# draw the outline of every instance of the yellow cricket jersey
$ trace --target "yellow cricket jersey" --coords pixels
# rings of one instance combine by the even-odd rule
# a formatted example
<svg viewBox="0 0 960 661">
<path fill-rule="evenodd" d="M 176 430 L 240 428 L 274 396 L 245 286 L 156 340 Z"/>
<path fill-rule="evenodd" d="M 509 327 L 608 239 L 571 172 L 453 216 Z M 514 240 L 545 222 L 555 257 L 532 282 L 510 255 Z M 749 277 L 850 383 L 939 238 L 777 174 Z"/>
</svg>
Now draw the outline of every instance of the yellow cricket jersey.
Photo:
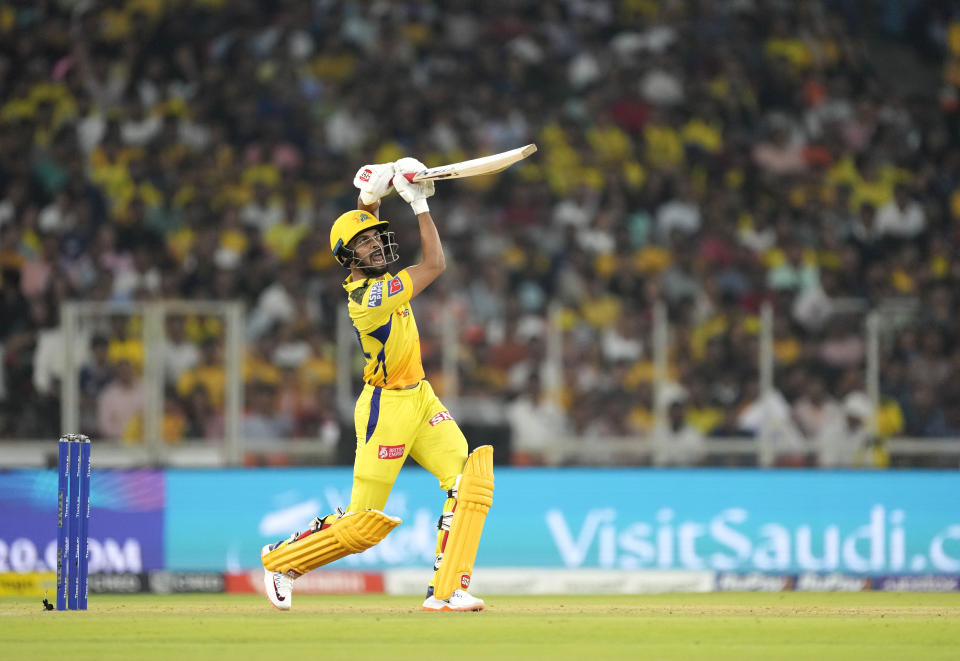
<svg viewBox="0 0 960 661">
<path fill-rule="evenodd" d="M 378 278 L 369 278 L 354 282 L 351 275 L 342 284 L 348 295 L 348 309 L 365 358 L 364 381 L 372 386 L 388 389 L 401 389 L 417 383 L 424 378 L 418 329 L 410 305 L 412 293 L 412 280 L 405 269 L 395 276 L 388 273 Z"/>
</svg>

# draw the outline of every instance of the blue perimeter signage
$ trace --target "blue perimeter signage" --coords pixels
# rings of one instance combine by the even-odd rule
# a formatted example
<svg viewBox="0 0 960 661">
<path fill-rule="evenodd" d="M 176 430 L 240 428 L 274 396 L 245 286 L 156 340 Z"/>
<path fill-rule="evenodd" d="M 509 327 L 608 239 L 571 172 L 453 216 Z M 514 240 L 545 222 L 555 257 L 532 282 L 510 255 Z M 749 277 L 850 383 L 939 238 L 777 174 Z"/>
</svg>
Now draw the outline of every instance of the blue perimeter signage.
<svg viewBox="0 0 960 661">
<path fill-rule="evenodd" d="M 128 471 L 101 471 L 94 468 L 91 475 L 90 516 L 88 550 L 92 592 L 97 590 L 97 574 L 134 573 L 163 568 L 164 518 L 165 514 L 164 473 L 152 470 Z M 57 571 L 57 499 L 58 483 L 56 471 L 23 470 L 0 472 L 0 573 L 13 572 L 19 573 Z"/>
<path fill-rule="evenodd" d="M 752 589 L 737 577 L 763 575 L 840 574 L 869 577 L 960 575 L 960 472 L 877 472 L 499 468 L 496 475 L 496 490 L 478 556 L 478 567 L 506 567 L 713 570 L 729 578 L 730 589 Z M 349 504 L 352 472 L 347 468 L 138 471 L 94 471 L 91 524 L 91 572 L 196 571 L 232 571 L 258 567 L 261 546 L 304 529 L 312 518 Z M 55 566 L 57 475 L 52 471 L 0 471 L 0 572 L 45 571 Z M 375 548 L 337 562 L 334 569 L 429 568 L 433 563 L 437 520 L 445 497 L 434 477 L 417 467 L 407 466 L 401 473 L 385 509 L 405 522 Z"/>
<path fill-rule="evenodd" d="M 643 569 L 678 569 L 797 574 L 809 572 L 880 576 L 893 575 L 960 574 L 960 472 L 866 472 L 614 469 L 498 469 L 496 475 L 496 488 L 478 556 L 478 566 L 504 567 Z M 349 504 L 352 471 L 344 468 L 270 469 L 166 472 L 165 555 L 168 570 L 234 570 L 258 566 L 260 546 L 304 529 L 311 518 Z M 369 569 L 429 566 L 433 562 L 437 521 L 444 497 L 434 477 L 410 465 L 402 471 L 385 509 L 387 513 L 401 517 L 405 522 L 374 549 L 339 561 L 340 568 Z"/>
</svg>

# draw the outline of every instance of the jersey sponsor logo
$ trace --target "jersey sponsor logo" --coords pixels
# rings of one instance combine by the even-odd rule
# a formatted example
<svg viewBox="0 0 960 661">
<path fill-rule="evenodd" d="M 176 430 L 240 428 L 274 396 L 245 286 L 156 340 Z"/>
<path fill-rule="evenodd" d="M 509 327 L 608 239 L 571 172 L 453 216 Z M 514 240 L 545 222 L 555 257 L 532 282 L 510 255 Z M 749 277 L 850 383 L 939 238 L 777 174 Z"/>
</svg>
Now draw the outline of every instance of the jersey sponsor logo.
<svg viewBox="0 0 960 661">
<path fill-rule="evenodd" d="M 431 418 L 430 417 L 429 423 L 431 426 L 435 426 L 443 421 L 449 420 L 453 421 L 452 415 L 447 411 L 441 411 Z"/>
<path fill-rule="evenodd" d="M 382 282 L 376 282 L 370 287 L 369 294 L 368 307 L 375 307 L 380 305 L 382 300 Z"/>
<path fill-rule="evenodd" d="M 379 445 L 378 452 L 378 459 L 395 459 L 403 457 L 405 450 L 405 444 L 399 445 Z"/>
<path fill-rule="evenodd" d="M 463 589 L 468 589 L 470 584 L 471 578 L 469 574 L 462 574 L 460 584 Z"/>
<path fill-rule="evenodd" d="M 404 290 L 404 286 L 400 277 L 396 277 L 389 281 L 388 286 L 388 297 L 392 296 Z"/>
<path fill-rule="evenodd" d="M 408 308 L 401 308 L 397 310 L 397 315 L 402 318 L 405 318 L 409 316 L 410 312 Z"/>
</svg>

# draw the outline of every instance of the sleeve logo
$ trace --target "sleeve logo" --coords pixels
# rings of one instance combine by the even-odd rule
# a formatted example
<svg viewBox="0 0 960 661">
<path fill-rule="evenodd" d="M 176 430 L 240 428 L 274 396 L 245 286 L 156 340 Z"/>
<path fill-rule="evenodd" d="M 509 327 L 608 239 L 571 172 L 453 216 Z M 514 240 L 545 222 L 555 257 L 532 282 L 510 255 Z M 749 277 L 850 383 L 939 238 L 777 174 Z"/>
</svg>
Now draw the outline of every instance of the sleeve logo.
<svg viewBox="0 0 960 661">
<path fill-rule="evenodd" d="M 398 276 L 389 281 L 388 286 L 388 297 L 392 296 L 404 290 L 404 286 L 400 277 Z"/>
<path fill-rule="evenodd" d="M 395 459 L 404 457 L 405 448 L 405 444 L 399 445 L 379 445 L 378 452 L 378 459 Z"/>
<path fill-rule="evenodd" d="M 434 416 L 428 421 L 431 426 L 435 426 L 443 421 L 449 420 L 453 421 L 452 415 L 447 411 L 441 411 Z"/>
<path fill-rule="evenodd" d="M 375 307 L 380 305 L 382 300 L 382 282 L 377 282 L 370 286 L 369 294 L 368 307 Z"/>
</svg>

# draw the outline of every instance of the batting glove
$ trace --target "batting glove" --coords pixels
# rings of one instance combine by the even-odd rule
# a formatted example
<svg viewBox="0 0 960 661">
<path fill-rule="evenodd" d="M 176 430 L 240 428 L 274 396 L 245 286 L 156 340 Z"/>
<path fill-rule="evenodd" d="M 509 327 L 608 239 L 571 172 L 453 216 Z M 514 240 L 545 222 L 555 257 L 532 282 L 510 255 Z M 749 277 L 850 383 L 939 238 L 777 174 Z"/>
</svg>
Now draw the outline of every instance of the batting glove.
<svg viewBox="0 0 960 661">
<path fill-rule="evenodd" d="M 415 158 L 408 157 L 397 160 L 394 165 L 395 175 L 393 179 L 393 185 L 402 198 L 410 204 L 415 214 L 426 213 L 429 209 L 426 199 L 434 194 L 435 189 L 433 180 L 415 183 L 409 182 L 404 175 L 408 173 L 414 173 L 426 169 L 425 165 Z"/>
<path fill-rule="evenodd" d="M 390 193 L 394 174 L 394 164 L 390 163 L 383 164 L 364 165 L 357 172 L 354 179 L 354 186 L 359 189 L 361 202 L 366 205 L 373 204 Z"/>
</svg>

